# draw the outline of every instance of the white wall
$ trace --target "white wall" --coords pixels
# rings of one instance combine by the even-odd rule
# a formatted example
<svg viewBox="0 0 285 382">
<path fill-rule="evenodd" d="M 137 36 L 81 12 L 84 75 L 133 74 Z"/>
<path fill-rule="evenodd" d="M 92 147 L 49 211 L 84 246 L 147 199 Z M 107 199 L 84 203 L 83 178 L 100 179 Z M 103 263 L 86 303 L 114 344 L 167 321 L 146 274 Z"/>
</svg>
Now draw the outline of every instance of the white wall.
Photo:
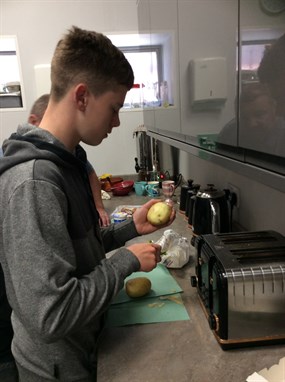
<svg viewBox="0 0 285 382">
<path fill-rule="evenodd" d="M 253 231 L 260 230 L 276 230 L 285 236 L 285 193 L 278 191 L 273 188 L 267 186 L 215 164 L 192 155 L 183 151 L 179 151 L 179 171 L 185 179 L 192 179 L 203 188 L 209 183 L 214 184 L 217 188 L 224 189 L 230 183 L 238 187 L 240 191 L 240 204 L 239 208 L 234 210 L 234 220 L 238 222 L 244 229 Z M 166 144 L 162 144 L 163 169 L 173 173 L 173 164 L 171 158 L 171 151 L 170 146 Z"/>
<path fill-rule="evenodd" d="M 110 173 L 113 175 L 120 175 L 135 174 L 135 162 L 134 158 L 137 157 L 136 148 L 136 142 L 134 137 L 133 139 L 133 131 L 141 124 L 143 119 L 142 112 L 138 111 L 122 111 L 120 116 L 121 122 L 121 127 L 113 129 L 111 136 L 104 140 L 99 146 L 94 147 L 83 145 L 87 152 L 87 156 L 94 166 L 98 175 L 106 173 Z"/>
<path fill-rule="evenodd" d="M 86 29 L 94 30 L 108 34 L 115 33 L 137 33 L 137 13 L 136 0 L 80 0 L 60 1 L 40 0 L 36 1 L 20 0 L 15 1 L 1 0 L 0 4 L 1 24 L 0 35 L 17 35 L 22 69 L 24 90 L 27 108 L 22 111 L 0 111 L 0 143 L 16 130 L 17 125 L 27 120 L 28 114 L 33 102 L 37 97 L 34 65 L 50 63 L 55 46 L 63 34 L 73 25 Z M 113 134 L 99 147 L 88 147 L 88 157 L 99 175 L 107 172 L 113 174 L 134 174 L 134 158 L 136 154 L 136 146 L 132 134 L 134 129 L 142 123 L 142 113 L 138 111 L 123 112 L 121 114 L 121 126 L 114 130 Z"/>
</svg>

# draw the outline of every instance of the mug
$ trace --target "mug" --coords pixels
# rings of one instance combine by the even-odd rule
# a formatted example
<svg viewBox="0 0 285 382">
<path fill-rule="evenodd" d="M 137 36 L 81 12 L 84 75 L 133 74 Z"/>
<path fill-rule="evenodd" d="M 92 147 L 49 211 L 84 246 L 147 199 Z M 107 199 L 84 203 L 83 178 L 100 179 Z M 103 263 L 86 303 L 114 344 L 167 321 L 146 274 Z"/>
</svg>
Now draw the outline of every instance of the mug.
<svg viewBox="0 0 285 382">
<path fill-rule="evenodd" d="M 154 198 L 159 196 L 160 194 L 159 185 L 159 181 L 150 181 L 145 187 L 148 196 L 149 196 Z"/>
<path fill-rule="evenodd" d="M 172 180 L 162 181 L 162 189 L 163 195 L 167 198 L 171 198 L 173 196 L 175 189 L 175 182 Z"/>
<path fill-rule="evenodd" d="M 135 182 L 134 186 L 136 195 L 141 196 L 145 195 L 146 193 L 146 188 L 145 190 L 147 183 L 147 181 L 138 181 L 136 182 Z"/>
</svg>

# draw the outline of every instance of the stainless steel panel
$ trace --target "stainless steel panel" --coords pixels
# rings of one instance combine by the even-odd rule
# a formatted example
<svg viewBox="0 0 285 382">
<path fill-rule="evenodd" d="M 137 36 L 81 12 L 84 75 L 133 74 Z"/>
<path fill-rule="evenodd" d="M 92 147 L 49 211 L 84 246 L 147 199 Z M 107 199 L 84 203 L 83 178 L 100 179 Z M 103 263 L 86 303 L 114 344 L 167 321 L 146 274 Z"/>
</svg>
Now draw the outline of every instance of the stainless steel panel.
<svg viewBox="0 0 285 382">
<path fill-rule="evenodd" d="M 228 284 L 228 335 L 231 339 L 260 337 L 278 335 L 285 335 L 284 317 L 285 315 L 285 263 L 280 264 L 268 265 L 256 267 L 236 269 L 232 269 L 226 273 Z"/>
</svg>

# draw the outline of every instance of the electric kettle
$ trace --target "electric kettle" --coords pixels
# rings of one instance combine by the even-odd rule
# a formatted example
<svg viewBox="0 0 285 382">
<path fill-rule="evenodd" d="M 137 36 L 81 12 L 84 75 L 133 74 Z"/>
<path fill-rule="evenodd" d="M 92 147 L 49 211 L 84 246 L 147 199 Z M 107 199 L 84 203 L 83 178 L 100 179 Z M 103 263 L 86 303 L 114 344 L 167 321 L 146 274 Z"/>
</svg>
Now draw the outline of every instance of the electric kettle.
<svg viewBox="0 0 285 382">
<path fill-rule="evenodd" d="M 230 205 L 227 193 L 223 190 L 219 190 L 215 188 L 213 184 L 208 184 L 206 189 L 201 190 L 197 192 L 194 203 L 192 217 L 192 230 L 195 235 L 211 234 L 220 233 L 225 233 L 230 232 Z"/>
</svg>

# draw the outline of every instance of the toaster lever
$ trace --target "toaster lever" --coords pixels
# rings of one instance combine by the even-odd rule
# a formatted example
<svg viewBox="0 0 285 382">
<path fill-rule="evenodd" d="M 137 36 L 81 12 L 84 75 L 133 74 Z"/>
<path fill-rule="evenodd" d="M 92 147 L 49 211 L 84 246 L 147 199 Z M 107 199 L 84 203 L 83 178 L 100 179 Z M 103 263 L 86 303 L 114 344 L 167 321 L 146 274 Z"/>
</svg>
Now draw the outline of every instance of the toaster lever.
<svg viewBox="0 0 285 382">
<path fill-rule="evenodd" d="M 210 313 L 208 317 L 208 322 L 211 330 L 213 330 L 218 331 L 219 329 L 219 319 L 217 315 L 212 313 Z"/>
</svg>

